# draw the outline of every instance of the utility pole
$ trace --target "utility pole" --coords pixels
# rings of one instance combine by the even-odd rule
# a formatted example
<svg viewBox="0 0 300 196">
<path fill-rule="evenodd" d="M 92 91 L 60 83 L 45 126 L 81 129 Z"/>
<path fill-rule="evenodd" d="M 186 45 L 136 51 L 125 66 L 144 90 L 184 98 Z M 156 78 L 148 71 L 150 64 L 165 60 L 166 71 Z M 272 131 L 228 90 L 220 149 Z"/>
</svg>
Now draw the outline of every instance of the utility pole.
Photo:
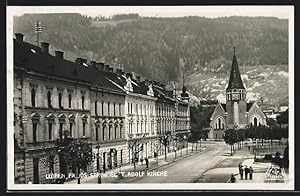
<svg viewBox="0 0 300 196">
<path fill-rule="evenodd" d="M 37 46 L 41 45 L 38 43 L 40 43 L 39 36 L 39 35 L 42 31 L 41 22 L 40 21 L 36 21 L 35 26 L 34 24 L 36 37 Z"/>
</svg>

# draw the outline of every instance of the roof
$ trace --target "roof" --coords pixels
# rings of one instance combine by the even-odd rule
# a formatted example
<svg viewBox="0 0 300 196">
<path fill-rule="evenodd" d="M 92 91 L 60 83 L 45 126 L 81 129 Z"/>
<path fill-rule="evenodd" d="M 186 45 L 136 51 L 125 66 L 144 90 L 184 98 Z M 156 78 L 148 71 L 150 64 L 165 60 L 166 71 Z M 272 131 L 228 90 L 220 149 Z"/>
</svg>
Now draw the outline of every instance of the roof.
<svg viewBox="0 0 300 196">
<path fill-rule="evenodd" d="M 223 108 L 226 113 L 226 104 L 221 104 L 221 105 Z"/>
<path fill-rule="evenodd" d="M 86 82 L 92 85 L 98 85 L 103 88 L 115 91 L 122 93 L 122 91 L 106 79 L 105 75 L 109 73 L 100 72 L 96 72 L 93 68 L 89 67 L 64 59 L 59 58 L 50 54 L 44 53 L 42 52 L 40 47 L 31 44 L 26 42 L 19 42 L 14 39 L 14 66 L 23 68 L 28 71 L 32 71 L 48 75 L 76 81 Z"/>
<path fill-rule="evenodd" d="M 255 102 L 249 102 L 251 103 L 247 103 L 247 112 L 249 112 L 249 111 L 254 103 Z"/>
<path fill-rule="evenodd" d="M 242 81 L 238 65 L 237 59 L 235 54 L 234 53 L 232 64 L 231 70 L 230 77 L 227 89 L 245 89 Z"/>
</svg>

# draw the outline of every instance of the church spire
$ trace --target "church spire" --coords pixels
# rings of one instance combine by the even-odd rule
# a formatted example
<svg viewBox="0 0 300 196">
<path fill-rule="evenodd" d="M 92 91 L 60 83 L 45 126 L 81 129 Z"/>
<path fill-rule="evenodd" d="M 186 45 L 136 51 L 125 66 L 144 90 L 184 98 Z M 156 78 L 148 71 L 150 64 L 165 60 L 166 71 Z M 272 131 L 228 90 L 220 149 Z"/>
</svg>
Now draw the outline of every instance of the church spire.
<svg viewBox="0 0 300 196">
<path fill-rule="evenodd" d="M 229 83 L 227 89 L 245 89 L 242 81 L 240 73 L 236 56 L 236 49 L 234 46 L 234 54 L 232 64 L 230 76 Z"/>
</svg>

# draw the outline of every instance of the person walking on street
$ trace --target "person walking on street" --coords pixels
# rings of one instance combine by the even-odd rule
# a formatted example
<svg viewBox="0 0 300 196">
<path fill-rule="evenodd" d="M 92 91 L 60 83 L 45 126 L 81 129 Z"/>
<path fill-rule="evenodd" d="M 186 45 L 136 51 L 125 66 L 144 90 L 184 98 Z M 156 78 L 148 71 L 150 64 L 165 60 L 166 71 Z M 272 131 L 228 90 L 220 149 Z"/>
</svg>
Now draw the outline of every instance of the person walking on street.
<svg viewBox="0 0 300 196">
<path fill-rule="evenodd" d="M 240 179 L 243 180 L 243 166 L 240 164 L 239 163 L 238 170 L 239 168 Z"/>
<path fill-rule="evenodd" d="M 253 169 L 250 165 L 249 172 L 249 176 L 250 180 L 252 180 L 253 170 Z"/>
<path fill-rule="evenodd" d="M 249 179 L 248 178 L 249 169 L 246 165 L 244 170 L 245 172 L 245 180 Z"/>
<path fill-rule="evenodd" d="M 234 174 L 232 174 L 230 180 L 231 183 L 235 183 L 236 181 L 236 177 L 235 179 Z"/>
<path fill-rule="evenodd" d="M 149 161 L 147 157 L 145 159 L 146 167 L 147 169 L 149 165 Z"/>
</svg>

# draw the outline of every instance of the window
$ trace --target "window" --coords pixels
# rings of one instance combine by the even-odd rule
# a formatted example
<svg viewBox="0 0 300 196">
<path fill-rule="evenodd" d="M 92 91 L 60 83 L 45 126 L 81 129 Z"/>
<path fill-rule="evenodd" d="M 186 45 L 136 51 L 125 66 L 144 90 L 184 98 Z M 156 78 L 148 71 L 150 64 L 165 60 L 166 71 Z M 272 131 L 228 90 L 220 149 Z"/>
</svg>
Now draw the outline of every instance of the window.
<svg viewBox="0 0 300 196">
<path fill-rule="evenodd" d="M 108 116 L 110 116 L 110 103 L 108 103 Z"/>
<path fill-rule="evenodd" d="M 138 116 L 138 104 L 136 104 L 136 113 Z"/>
<path fill-rule="evenodd" d="M 62 103 L 62 92 L 59 92 L 58 96 L 59 102 L 59 108 L 63 108 Z"/>
<path fill-rule="evenodd" d="M 82 125 L 83 125 L 83 137 L 87 136 L 86 135 L 85 131 L 85 127 L 86 123 L 84 121 Z"/>
<path fill-rule="evenodd" d="M 32 124 L 33 128 L 33 142 L 37 142 L 37 123 L 35 122 Z"/>
<path fill-rule="evenodd" d="M 62 140 L 63 136 L 63 123 L 60 123 L 59 135 L 61 140 Z"/>
<path fill-rule="evenodd" d="M 101 114 L 104 115 L 104 102 L 101 102 Z"/>
<path fill-rule="evenodd" d="M 139 130 L 139 123 L 137 121 L 137 134 Z"/>
<path fill-rule="evenodd" d="M 114 132 L 115 130 L 114 139 L 117 139 L 117 127 L 115 125 L 114 130 L 115 128 Z"/>
<path fill-rule="evenodd" d="M 254 126 L 257 126 L 258 125 L 257 120 L 256 116 L 255 118 L 254 116 Z"/>
<path fill-rule="evenodd" d="M 130 114 L 130 103 L 128 103 L 128 114 Z"/>
<path fill-rule="evenodd" d="M 218 122 L 219 129 L 221 129 L 221 119 L 219 117 Z"/>
<path fill-rule="evenodd" d="M 51 99 L 51 93 L 49 89 L 47 93 L 47 94 L 48 108 L 52 108 Z"/>
<path fill-rule="evenodd" d="M 48 126 L 48 139 L 51 140 L 52 140 L 52 123 L 49 123 Z"/>
<path fill-rule="evenodd" d="M 39 158 L 33 158 L 33 184 L 39 184 Z"/>
<path fill-rule="evenodd" d="M 120 138 L 122 138 L 122 126 L 121 124 L 119 130 L 120 128 Z"/>
<path fill-rule="evenodd" d="M 130 105 L 130 112 L 132 115 L 132 102 Z"/>
<path fill-rule="evenodd" d="M 115 102 L 113 108 L 114 106 L 114 111 L 113 109 L 114 113 L 114 116 L 116 116 L 116 104 Z"/>
<path fill-rule="evenodd" d="M 70 92 L 68 96 L 69 102 L 69 108 L 72 108 L 72 94 Z"/>
<path fill-rule="evenodd" d="M 82 108 L 84 111 L 84 107 L 85 97 L 86 96 L 82 95 L 82 100 L 81 98 L 82 102 Z"/>
<path fill-rule="evenodd" d="M 108 138 L 110 141 L 111 137 L 111 126 L 109 126 Z"/>
<path fill-rule="evenodd" d="M 97 109 L 97 101 L 95 101 L 95 115 L 98 116 Z"/>
<path fill-rule="evenodd" d="M 119 104 L 119 116 L 122 116 L 121 108 L 121 104 Z"/>
<path fill-rule="evenodd" d="M 69 124 L 70 132 L 70 137 L 73 137 L 73 132 L 72 134 L 73 130 L 72 127 L 73 129 L 73 123 L 71 123 Z"/>
<path fill-rule="evenodd" d="M 105 126 L 103 126 L 102 129 L 102 140 L 105 140 Z"/>
<path fill-rule="evenodd" d="M 35 101 L 36 92 L 34 88 L 32 88 L 31 93 L 31 103 L 32 107 L 35 107 L 36 106 Z"/>
<path fill-rule="evenodd" d="M 98 134 L 98 127 L 96 125 L 96 141 L 100 140 L 99 139 Z"/>
</svg>

